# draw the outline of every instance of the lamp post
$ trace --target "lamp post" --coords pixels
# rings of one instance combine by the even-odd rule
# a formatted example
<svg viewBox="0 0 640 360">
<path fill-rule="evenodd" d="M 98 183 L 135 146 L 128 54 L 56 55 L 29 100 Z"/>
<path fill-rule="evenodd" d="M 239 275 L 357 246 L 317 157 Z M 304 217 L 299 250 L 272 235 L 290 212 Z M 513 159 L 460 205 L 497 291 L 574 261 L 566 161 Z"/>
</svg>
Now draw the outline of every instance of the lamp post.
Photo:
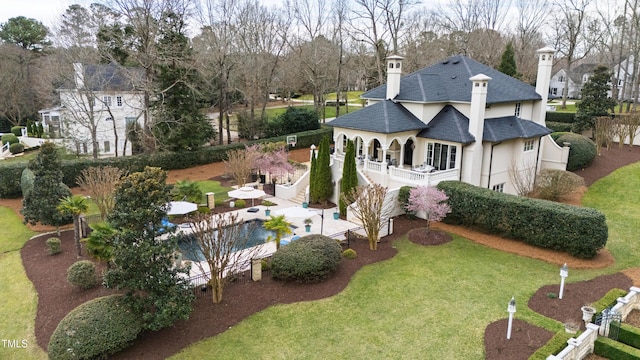
<svg viewBox="0 0 640 360">
<path fill-rule="evenodd" d="M 310 147 L 310 160 L 311 162 L 311 158 L 315 155 L 314 154 L 316 148 L 315 144 L 312 144 Z"/>
<path fill-rule="evenodd" d="M 323 231 L 324 217 L 324 208 L 323 208 L 320 215 L 321 217 L 321 233 L 319 234 L 323 235 Z"/>
<path fill-rule="evenodd" d="M 508 341 L 511 337 L 512 327 L 513 316 L 516 311 L 516 303 L 514 298 L 513 295 L 508 305 L 508 309 L 507 310 L 509 314 L 508 324 L 507 335 L 507 339 Z"/>
<path fill-rule="evenodd" d="M 560 270 L 560 274 L 561 280 L 559 294 L 559 299 L 562 299 L 563 297 L 564 286 L 565 280 L 568 275 L 568 268 L 566 263 L 564 263 Z"/>
</svg>

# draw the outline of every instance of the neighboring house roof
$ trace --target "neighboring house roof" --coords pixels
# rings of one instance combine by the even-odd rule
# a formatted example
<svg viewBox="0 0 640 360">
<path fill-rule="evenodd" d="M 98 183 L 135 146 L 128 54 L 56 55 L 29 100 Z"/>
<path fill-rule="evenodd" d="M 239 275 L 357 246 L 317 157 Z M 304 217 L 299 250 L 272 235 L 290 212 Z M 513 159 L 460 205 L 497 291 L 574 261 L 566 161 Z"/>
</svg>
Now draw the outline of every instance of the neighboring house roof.
<svg viewBox="0 0 640 360">
<path fill-rule="evenodd" d="M 454 142 L 465 144 L 471 143 L 475 141 L 475 137 L 469 133 L 469 119 L 451 105 L 447 105 L 430 121 L 426 128 L 419 132 L 417 137 Z"/>
<path fill-rule="evenodd" d="M 403 106 L 391 100 L 384 100 L 356 111 L 339 117 L 327 123 L 329 126 L 345 128 L 364 131 L 389 134 L 392 133 L 425 129 L 426 125 Z"/>
<path fill-rule="evenodd" d="M 533 100 L 540 100 L 541 96 L 537 94 L 534 87 L 465 56 L 457 55 L 407 75 L 401 79 L 400 92 L 394 100 L 399 101 L 426 102 L 471 102 L 471 82 L 469 78 L 479 74 L 484 74 L 492 78 L 489 84 L 489 90 L 487 96 L 487 104 Z M 386 95 L 386 83 L 365 93 L 361 97 L 371 99 L 384 99 Z"/>
<path fill-rule="evenodd" d="M 551 130 L 541 125 L 529 120 L 525 120 L 518 118 L 515 115 L 495 118 L 485 119 L 483 133 L 483 141 L 498 142 L 520 138 L 529 138 L 540 137 L 551 133 Z"/>
<path fill-rule="evenodd" d="M 133 91 L 137 89 L 135 85 L 141 84 L 144 77 L 144 70 L 139 68 L 124 67 L 114 63 L 108 64 L 92 64 L 84 65 L 83 81 L 86 88 L 91 91 Z M 75 84 L 68 84 L 62 89 L 75 89 Z"/>
<path fill-rule="evenodd" d="M 583 82 L 583 75 L 586 74 L 591 74 L 597 65 L 598 64 L 590 63 L 585 63 L 574 67 L 569 74 L 569 77 L 577 84 L 582 84 Z"/>
</svg>

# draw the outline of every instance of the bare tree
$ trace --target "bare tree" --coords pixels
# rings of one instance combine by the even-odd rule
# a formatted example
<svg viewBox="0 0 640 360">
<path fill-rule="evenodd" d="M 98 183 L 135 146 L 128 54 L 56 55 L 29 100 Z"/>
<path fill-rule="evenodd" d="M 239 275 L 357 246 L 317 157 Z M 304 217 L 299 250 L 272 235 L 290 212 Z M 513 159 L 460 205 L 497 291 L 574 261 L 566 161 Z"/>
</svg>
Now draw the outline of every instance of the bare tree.
<svg viewBox="0 0 640 360">
<path fill-rule="evenodd" d="M 613 138 L 618 132 L 617 127 L 612 117 L 608 116 L 600 116 L 595 118 L 595 122 L 594 139 L 596 144 L 598 156 L 599 154 L 600 156 L 603 145 L 609 150 L 613 142 Z"/>
<path fill-rule="evenodd" d="M 571 74 L 572 67 L 575 62 L 585 57 L 589 53 L 590 49 L 588 45 L 587 29 L 589 21 L 587 11 L 590 0 L 557 0 L 555 10 L 554 29 L 556 32 L 554 36 L 555 40 L 555 48 L 562 57 L 566 65 L 566 69 L 567 75 Z M 566 101 L 569 95 L 568 92 L 569 76 L 566 76 L 562 97 L 562 109 L 566 108 Z"/>
<path fill-rule="evenodd" d="M 639 134 L 640 130 L 640 112 L 632 112 L 629 116 L 625 118 L 625 125 L 627 130 L 627 134 L 629 141 L 629 146 L 632 147 L 634 146 L 635 137 Z"/>
<path fill-rule="evenodd" d="M 234 275 L 243 271 L 248 262 L 258 254 L 259 248 L 255 247 L 246 249 L 252 229 L 245 229 L 241 227 L 246 226 L 239 218 L 237 213 L 222 213 L 217 215 L 200 214 L 196 215 L 189 224 L 193 232 L 192 240 L 190 248 L 192 253 L 197 249 L 203 256 L 209 269 L 203 266 L 201 262 L 196 262 L 196 266 L 208 277 L 209 283 L 212 287 L 212 303 L 221 303 L 225 285 L 232 279 Z"/>
<path fill-rule="evenodd" d="M 81 189 L 88 191 L 93 200 L 96 204 L 100 212 L 101 217 L 104 221 L 113 208 L 115 203 L 115 187 L 118 181 L 125 175 L 125 171 L 121 169 L 109 166 L 102 167 L 93 167 L 82 170 L 81 174 L 76 180 Z"/>
<path fill-rule="evenodd" d="M 241 149 L 235 149 L 227 151 L 227 159 L 223 161 L 227 172 L 231 174 L 238 186 L 241 187 L 245 184 L 247 179 L 252 172 L 255 166 L 255 162 L 260 155 L 259 145 L 255 145 Z"/>
<path fill-rule="evenodd" d="M 518 165 L 516 160 L 513 158 L 508 170 L 510 179 L 515 188 L 518 195 L 521 196 L 525 196 L 529 195 L 533 191 L 536 178 L 536 165 L 535 161 L 529 162 L 528 164 L 521 166 Z"/>
<path fill-rule="evenodd" d="M 379 232 L 386 225 L 385 220 L 389 219 L 395 202 L 387 200 L 387 188 L 379 184 L 374 184 L 359 186 L 346 193 L 341 194 L 341 198 L 346 203 L 350 203 L 349 208 L 357 219 L 361 222 L 368 239 L 371 250 L 377 250 L 377 244 L 380 239 Z"/>
<path fill-rule="evenodd" d="M 549 12 L 549 4 L 548 0 L 516 0 L 516 7 L 518 11 L 517 21 L 515 27 L 515 35 L 514 44 L 516 56 L 516 62 L 520 73 L 523 73 L 523 80 L 529 82 L 535 81 L 537 70 L 537 62 L 535 57 L 531 56 L 543 44 L 541 32 L 548 20 Z"/>
</svg>

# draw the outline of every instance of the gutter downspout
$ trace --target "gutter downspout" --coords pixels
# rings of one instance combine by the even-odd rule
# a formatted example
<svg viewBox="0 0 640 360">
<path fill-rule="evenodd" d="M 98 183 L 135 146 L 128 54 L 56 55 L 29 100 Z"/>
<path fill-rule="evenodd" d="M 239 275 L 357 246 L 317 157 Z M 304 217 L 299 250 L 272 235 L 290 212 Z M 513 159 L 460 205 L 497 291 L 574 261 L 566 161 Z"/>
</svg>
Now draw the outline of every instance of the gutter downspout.
<svg viewBox="0 0 640 360">
<path fill-rule="evenodd" d="M 537 177 L 538 171 L 538 166 L 540 158 L 541 144 L 541 138 L 542 140 L 541 136 L 538 140 L 538 146 L 535 165 L 534 180 L 534 184 Z"/>
</svg>

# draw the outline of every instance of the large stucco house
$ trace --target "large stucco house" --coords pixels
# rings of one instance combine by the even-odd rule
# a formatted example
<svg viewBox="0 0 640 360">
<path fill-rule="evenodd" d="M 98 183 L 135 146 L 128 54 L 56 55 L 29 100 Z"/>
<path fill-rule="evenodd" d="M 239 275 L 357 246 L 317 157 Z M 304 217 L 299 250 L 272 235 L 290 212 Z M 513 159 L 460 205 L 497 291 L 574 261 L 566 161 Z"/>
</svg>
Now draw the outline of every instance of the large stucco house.
<svg viewBox="0 0 640 360">
<path fill-rule="evenodd" d="M 536 88 L 462 55 L 455 56 L 402 77 L 402 57 L 392 56 L 387 59 L 387 83 L 362 94 L 368 105 L 362 109 L 342 116 L 328 123 L 334 130 L 335 151 L 332 170 L 336 186 L 333 201 L 337 200 L 347 138 L 354 141 L 358 158 L 360 183 L 377 182 L 393 190 L 405 185 L 435 185 L 442 180 L 458 180 L 482 187 L 513 194 L 518 192 L 509 174 L 537 174 L 543 168 L 566 169 L 569 147 L 560 147 L 550 137 L 551 130 L 545 127 L 545 114 L 554 49 L 544 48 L 538 51 L 539 61 Z"/>
<path fill-rule="evenodd" d="M 132 147 L 126 136 L 127 127 L 134 123 L 142 125 L 145 112 L 144 99 L 144 92 L 135 86 L 141 83 L 143 74 L 141 69 L 122 67 L 116 64 L 96 64 L 86 65 L 74 63 L 74 79 L 58 90 L 60 98 L 60 105 L 53 108 L 40 110 L 41 118 L 46 133 L 53 139 L 60 139 L 70 151 L 82 154 L 91 154 L 95 149 L 99 156 L 114 156 L 117 150 L 117 155 L 130 155 Z M 95 132 L 95 144 L 91 133 Z"/>
</svg>

